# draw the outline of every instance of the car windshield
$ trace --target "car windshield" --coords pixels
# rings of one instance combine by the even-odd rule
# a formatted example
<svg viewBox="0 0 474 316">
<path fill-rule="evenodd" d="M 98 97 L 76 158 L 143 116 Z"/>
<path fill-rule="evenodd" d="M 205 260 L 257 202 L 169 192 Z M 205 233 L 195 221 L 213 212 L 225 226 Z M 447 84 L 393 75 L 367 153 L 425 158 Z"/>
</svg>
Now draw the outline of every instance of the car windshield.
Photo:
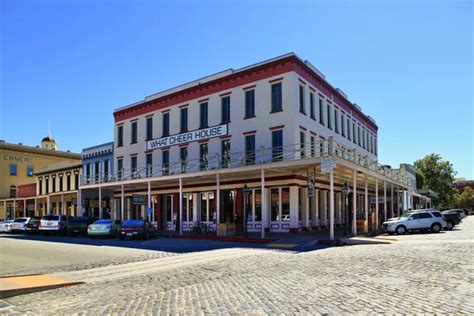
<svg viewBox="0 0 474 316">
<path fill-rule="evenodd" d="M 111 224 L 112 222 L 112 220 L 99 220 L 93 223 L 94 224 Z"/>
<path fill-rule="evenodd" d="M 20 222 L 25 222 L 28 220 L 25 218 L 17 218 L 19 219 L 15 219 L 14 222 L 18 223 L 18 222 L 22 223 Z"/>
<path fill-rule="evenodd" d="M 412 214 L 413 213 L 404 213 L 406 214 L 402 214 L 400 217 L 401 219 L 405 219 L 410 217 Z"/>
<path fill-rule="evenodd" d="M 76 217 L 72 219 L 71 218 L 70 223 L 87 223 L 88 219 L 87 217 Z"/>
<path fill-rule="evenodd" d="M 143 220 L 128 220 L 123 222 L 122 226 L 143 226 L 144 222 Z"/>
<path fill-rule="evenodd" d="M 43 219 L 44 220 L 53 221 L 57 221 L 59 220 L 59 216 L 55 216 L 49 215 L 48 216 L 44 216 Z"/>
</svg>

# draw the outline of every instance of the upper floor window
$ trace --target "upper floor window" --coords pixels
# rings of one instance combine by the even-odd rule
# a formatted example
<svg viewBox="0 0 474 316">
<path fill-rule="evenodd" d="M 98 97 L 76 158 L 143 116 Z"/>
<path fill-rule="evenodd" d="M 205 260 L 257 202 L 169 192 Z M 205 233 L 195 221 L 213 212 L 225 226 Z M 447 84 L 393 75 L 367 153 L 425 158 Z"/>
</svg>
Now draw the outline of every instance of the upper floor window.
<svg viewBox="0 0 474 316">
<path fill-rule="evenodd" d="M 374 137 L 374 153 L 377 157 L 377 139 L 378 138 Z"/>
<path fill-rule="evenodd" d="M 153 160 L 153 154 L 151 153 L 147 153 L 146 156 L 146 175 L 147 177 L 151 176 L 153 171 L 152 172 Z"/>
<path fill-rule="evenodd" d="M 133 121 L 131 125 L 131 144 L 137 143 L 138 126 L 138 122 L 137 121 Z"/>
<path fill-rule="evenodd" d="M 316 119 L 315 116 L 315 110 L 314 97 L 314 93 L 312 92 L 310 92 L 310 118 L 315 120 Z"/>
<path fill-rule="evenodd" d="M 16 176 L 17 174 L 17 165 L 15 164 L 10 164 L 10 175 L 12 176 Z"/>
<path fill-rule="evenodd" d="M 305 157 L 305 150 L 306 152 L 305 145 L 305 133 L 304 131 L 300 131 L 300 157 L 303 158 Z"/>
<path fill-rule="evenodd" d="M 109 178 L 108 177 L 109 171 L 109 160 L 105 160 L 104 162 L 103 169 L 103 174 L 105 179 Z"/>
<path fill-rule="evenodd" d="M 124 159 L 121 158 L 117 159 L 117 175 L 119 180 L 121 180 L 123 176 L 123 160 Z"/>
<path fill-rule="evenodd" d="M 358 138 L 357 136 L 358 141 L 358 145 L 361 146 L 361 127 L 359 126 L 357 126 L 357 130 L 358 132 L 357 131 Z"/>
<path fill-rule="evenodd" d="M 168 175 L 169 173 L 169 150 L 163 150 L 162 153 L 162 174 L 164 175 Z"/>
<path fill-rule="evenodd" d="M 49 189 L 49 178 L 46 178 L 45 181 L 45 194 L 48 194 L 50 190 Z"/>
<path fill-rule="evenodd" d="M 338 110 L 336 109 L 334 109 L 334 120 L 335 132 L 338 133 L 339 133 L 339 129 L 338 114 Z"/>
<path fill-rule="evenodd" d="M 75 190 L 78 190 L 79 184 L 79 174 L 77 173 L 75 174 L 74 174 Z"/>
<path fill-rule="evenodd" d="M 327 106 L 327 125 L 329 129 L 332 129 L 332 117 L 331 104 L 328 103 Z"/>
<path fill-rule="evenodd" d="M 29 177 L 33 177 L 34 173 L 33 170 L 33 166 L 27 166 L 27 176 Z"/>
<path fill-rule="evenodd" d="M 136 176 L 137 168 L 137 156 L 132 156 L 131 159 L 131 167 L 130 165 L 131 173 L 132 177 L 135 177 Z"/>
<path fill-rule="evenodd" d="M 323 99 L 321 98 L 319 98 L 319 121 L 321 125 L 325 125 L 324 118 L 324 114 Z"/>
<path fill-rule="evenodd" d="M 180 150 L 180 156 L 181 168 L 181 172 L 184 173 L 187 171 L 187 164 L 188 148 L 186 147 L 181 147 Z"/>
<path fill-rule="evenodd" d="M 123 125 L 121 125 L 117 127 L 117 147 L 119 147 L 123 146 Z"/>
<path fill-rule="evenodd" d="M 67 191 L 70 191 L 71 189 L 71 176 L 69 173 L 66 177 L 66 181 Z"/>
<path fill-rule="evenodd" d="M 255 117 L 255 90 L 249 90 L 245 92 L 245 118 Z"/>
<path fill-rule="evenodd" d="M 170 127 L 169 122 L 170 124 L 170 116 L 169 118 L 170 113 L 168 112 L 164 113 L 163 114 L 162 121 L 163 119 L 162 126 L 162 137 L 169 136 L 170 130 L 169 132 Z"/>
<path fill-rule="evenodd" d="M 51 192 L 54 193 L 56 192 L 56 178 L 54 177 L 52 177 L 51 182 Z"/>
<path fill-rule="evenodd" d="M 200 128 L 207 128 L 208 126 L 208 103 L 206 102 L 200 104 Z"/>
<path fill-rule="evenodd" d="M 341 113 L 341 122 L 340 120 L 341 124 L 341 133 L 344 138 L 346 136 L 346 132 L 345 123 L 344 115 L 345 114 Z"/>
<path fill-rule="evenodd" d="M 299 88 L 299 101 L 300 113 L 305 114 L 306 116 L 305 101 L 305 87 L 302 85 L 300 85 Z"/>
<path fill-rule="evenodd" d="M 221 99 L 221 107 L 222 123 L 229 123 L 230 121 L 230 96 L 226 96 Z"/>
<path fill-rule="evenodd" d="M 180 113 L 180 132 L 183 133 L 188 131 L 188 109 L 186 106 L 185 108 L 181 108 Z"/>
<path fill-rule="evenodd" d="M 351 122 L 350 118 L 347 118 L 347 135 L 349 140 L 353 139 L 352 138 L 351 135 Z"/>
<path fill-rule="evenodd" d="M 357 144 L 356 137 L 357 139 L 356 128 L 356 124 L 354 120 L 352 123 L 352 136 L 353 140 L 352 138 L 354 144 Z"/>
<path fill-rule="evenodd" d="M 208 168 L 208 145 L 207 143 L 203 143 L 201 144 L 200 145 L 200 170 L 207 170 Z"/>
<path fill-rule="evenodd" d="M 146 120 L 146 140 L 152 140 L 153 138 L 153 117 L 148 117 Z"/>
<path fill-rule="evenodd" d="M 59 191 L 63 191 L 63 178 L 61 175 L 59 178 Z"/>
<path fill-rule="evenodd" d="M 39 178 L 38 181 L 38 189 L 39 195 L 42 195 L 43 189 L 42 184 L 43 182 L 41 178 Z"/>
<path fill-rule="evenodd" d="M 277 131 L 272 131 L 272 160 L 275 161 L 279 161 L 283 159 L 283 130 L 275 130 Z"/>
<path fill-rule="evenodd" d="M 231 151 L 231 140 L 229 139 L 224 139 L 226 140 L 222 140 L 221 145 L 222 166 L 223 167 L 225 168 L 230 166 L 231 160 L 231 155 L 230 157 Z"/>
<path fill-rule="evenodd" d="M 255 150 L 255 134 L 251 134 L 253 135 L 246 135 L 245 138 L 245 144 L 246 160 L 246 164 L 255 164 L 256 153 Z"/>
<path fill-rule="evenodd" d="M 280 82 L 278 83 L 272 84 L 271 89 L 271 112 L 278 112 L 283 110 L 282 107 L 282 83 Z"/>
<path fill-rule="evenodd" d="M 11 185 L 10 188 L 10 197 L 12 198 L 16 198 L 17 196 L 17 189 L 15 185 Z M 17 203 L 15 200 L 14 203 Z"/>
</svg>

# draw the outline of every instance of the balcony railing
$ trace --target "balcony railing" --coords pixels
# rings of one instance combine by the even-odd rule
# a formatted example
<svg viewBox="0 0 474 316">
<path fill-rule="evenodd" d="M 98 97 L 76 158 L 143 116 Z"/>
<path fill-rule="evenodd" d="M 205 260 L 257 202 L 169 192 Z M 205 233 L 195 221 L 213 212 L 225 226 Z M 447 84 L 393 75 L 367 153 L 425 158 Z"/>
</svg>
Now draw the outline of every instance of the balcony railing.
<svg viewBox="0 0 474 316">
<path fill-rule="evenodd" d="M 111 174 L 100 174 L 99 177 L 81 177 L 81 185 L 115 182 L 124 180 L 128 180 L 148 178 L 218 169 L 242 167 L 252 165 L 259 165 L 281 161 L 305 160 L 317 157 L 337 157 L 352 162 L 365 168 L 378 173 L 405 185 L 409 185 L 410 181 L 401 174 L 399 170 L 390 169 L 356 150 L 337 143 L 330 136 L 328 140 L 295 144 L 278 147 L 262 147 L 253 151 L 239 152 L 226 154 L 223 158 L 218 154 L 201 159 L 189 159 L 185 161 L 180 160 L 173 162 L 163 164 L 149 165 L 143 168 L 133 169 L 125 169 L 119 170 Z"/>
</svg>

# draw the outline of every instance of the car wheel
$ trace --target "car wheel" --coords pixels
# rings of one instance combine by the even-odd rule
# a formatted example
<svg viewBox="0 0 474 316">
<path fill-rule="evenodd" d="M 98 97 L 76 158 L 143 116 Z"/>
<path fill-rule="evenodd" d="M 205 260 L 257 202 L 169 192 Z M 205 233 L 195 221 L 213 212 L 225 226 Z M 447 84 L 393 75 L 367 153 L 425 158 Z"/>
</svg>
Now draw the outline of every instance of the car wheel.
<svg viewBox="0 0 474 316">
<path fill-rule="evenodd" d="M 455 226 L 453 222 L 451 221 L 447 221 L 445 229 L 448 230 L 452 230 L 454 227 Z"/>
<path fill-rule="evenodd" d="M 407 233 L 407 228 L 405 226 L 401 225 L 397 227 L 396 230 L 397 234 L 399 235 L 403 235 Z"/>
<path fill-rule="evenodd" d="M 434 233 L 439 233 L 441 231 L 442 227 L 439 223 L 434 223 L 431 227 L 431 231 Z"/>
</svg>

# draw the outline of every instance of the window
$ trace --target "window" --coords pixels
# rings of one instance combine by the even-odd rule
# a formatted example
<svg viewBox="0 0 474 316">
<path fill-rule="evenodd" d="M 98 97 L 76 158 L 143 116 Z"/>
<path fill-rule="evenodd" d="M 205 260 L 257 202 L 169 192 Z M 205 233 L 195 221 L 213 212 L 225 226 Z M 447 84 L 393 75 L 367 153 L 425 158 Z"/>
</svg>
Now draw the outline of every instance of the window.
<svg viewBox="0 0 474 316">
<path fill-rule="evenodd" d="M 324 120 L 324 116 L 323 99 L 321 98 L 319 98 L 319 121 L 321 125 L 325 125 Z"/>
<path fill-rule="evenodd" d="M 66 186 L 67 184 L 66 190 L 69 191 L 71 190 L 71 176 L 69 173 L 66 177 Z"/>
<path fill-rule="evenodd" d="M 15 164 L 10 164 L 10 175 L 12 176 L 16 176 L 17 174 L 17 165 Z"/>
<path fill-rule="evenodd" d="M 300 158 L 304 158 L 305 156 L 305 133 L 304 131 L 300 131 Z"/>
<path fill-rule="evenodd" d="M 230 121 L 230 96 L 226 96 L 221 99 L 221 109 L 222 123 L 229 123 Z"/>
<path fill-rule="evenodd" d="M 290 221 L 289 190 L 288 186 L 283 188 L 271 188 L 270 192 L 271 214 L 271 221 Z"/>
<path fill-rule="evenodd" d="M 358 135 L 357 139 L 358 137 L 358 145 L 361 146 L 361 130 L 360 126 L 357 126 Z"/>
<path fill-rule="evenodd" d="M 280 82 L 276 83 L 271 86 L 271 112 L 278 112 L 283 110 L 282 107 L 282 83 Z"/>
<path fill-rule="evenodd" d="M 27 176 L 29 177 L 33 177 L 34 173 L 33 172 L 33 166 L 27 166 Z"/>
<path fill-rule="evenodd" d="M 169 173 L 169 151 L 167 150 L 163 150 L 162 153 L 162 174 L 164 175 L 168 175 Z"/>
<path fill-rule="evenodd" d="M 133 121 L 131 125 L 131 144 L 137 143 L 137 133 L 138 123 L 137 121 Z"/>
<path fill-rule="evenodd" d="M 305 102 L 305 90 L 304 86 L 300 85 L 299 88 L 299 95 L 300 113 L 301 113 L 306 115 Z"/>
<path fill-rule="evenodd" d="M 96 180 L 97 182 L 100 178 L 100 164 L 99 162 L 95 162 L 94 173 L 95 182 Z"/>
<path fill-rule="evenodd" d="M 75 190 L 78 190 L 79 184 L 79 175 L 77 172 L 74 176 L 75 186 Z"/>
<path fill-rule="evenodd" d="M 366 130 L 362 129 L 362 146 L 365 150 L 366 148 L 366 136 L 365 131 Z"/>
<path fill-rule="evenodd" d="M 356 144 L 356 135 L 357 137 L 356 130 L 356 125 L 354 121 L 352 123 L 352 133 L 353 143 Z"/>
<path fill-rule="evenodd" d="M 61 175 L 59 178 L 59 190 L 57 191 L 63 191 L 63 178 Z"/>
<path fill-rule="evenodd" d="M 245 145 L 246 159 L 246 163 L 247 165 L 251 164 L 255 164 L 256 153 L 255 152 L 255 134 L 251 135 L 246 135 L 245 138 Z"/>
<path fill-rule="evenodd" d="M 208 168 L 208 144 L 206 143 L 202 143 L 204 144 L 200 144 L 200 170 L 207 170 Z"/>
<path fill-rule="evenodd" d="M 334 120 L 335 132 L 338 133 L 339 133 L 339 125 L 338 114 L 338 110 L 334 109 Z"/>
<path fill-rule="evenodd" d="M 315 136 L 311 135 L 310 139 L 311 143 L 311 157 L 315 157 L 316 155 L 316 140 Z"/>
<path fill-rule="evenodd" d="M 332 129 L 332 119 L 331 104 L 328 103 L 327 106 L 327 125 L 329 129 Z"/>
<path fill-rule="evenodd" d="M 275 130 L 277 131 L 272 131 L 272 160 L 275 161 L 281 161 L 283 158 L 283 147 L 282 149 L 283 143 L 283 130 Z"/>
<path fill-rule="evenodd" d="M 208 104 L 207 102 L 205 103 L 201 103 L 200 106 L 200 128 L 207 128 L 208 126 Z"/>
<path fill-rule="evenodd" d="M 90 163 L 86 165 L 86 183 L 89 183 L 91 180 L 91 167 Z"/>
<path fill-rule="evenodd" d="M 49 178 L 46 178 L 45 181 L 45 194 L 48 194 L 49 192 Z"/>
<path fill-rule="evenodd" d="M 312 92 L 310 92 L 310 118 L 315 120 L 315 110 L 314 106 L 315 108 L 314 101 L 314 93 Z"/>
<path fill-rule="evenodd" d="M 51 180 L 51 191 L 52 193 L 56 192 L 56 179 L 54 176 Z"/>
<path fill-rule="evenodd" d="M 187 107 L 180 109 L 180 132 L 183 133 L 188 131 L 188 109 Z"/>
<path fill-rule="evenodd" d="M 109 160 L 105 160 L 104 162 L 103 171 L 103 176 L 106 181 L 108 180 L 109 174 Z"/>
<path fill-rule="evenodd" d="M 346 132 L 344 115 L 345 114 L 341 113 L 341 133 L 344 138 L 346 136 Z"/>
<path fill-rule="evenodd" d="M 347 118 L 347 132 L 348 140 L 351 140 L 352 136 L 351 138 L 351 122 L 350 118 Z"/>
<path fill-rule="evenodd" d="M 374 138 L 374 153 L 377 157 L 377 138 Z"/>
<path fill-rule="evenodd" d="M 222 167 L 225 168 L 229 167 L 231 162 L 231 158 L 230 154 L 231 148 L 231 141 L 230 139 L 226 139 L 221 141 L 221 149 L 222 163 Z"/>
<path fill-rule="evenodd" d="M 119 147 L 123 146 L 123 125 L 117 127 L 117 147 Z"/>
<path fill-rule="evenodd" d="M 169 112 L 166 113 L 163 113 L 162 121 L 163 119 L 162 126 L 162 137 L 169 136 Z"/>
<path fill-rule="evenodd" d="M 117 159 L 117 176 L 119 180 L 121 180 L 123 176 L 123 159 Z"/>
<path fill-rule="evenodd" d="M 131 165 L 130 170 L 131 168 L 131 174 L 132 178 L 136 177 L 137 169 L 137 156 L 132 156 L 131 159 Z"/>
<path fill-rule="evenodd" d="M 271 214 L 271 221 L 278 221 L 279 219 L 280 198 L 279 197 L 279 188 L 272 188 L 270 191 Z"/>
<path fill-rule="evenodd" d="M 245 118 L 255 117 L 255 90 L 249 90 L 245 92 Z"/>
<path fill-rule="evenodd" d="M 153 174 L 153 154 L 151 153 L 147 153 L 146 156 L 146 176 L 149 177 Z"/>
<path fill-rule="evenodd" d="M 41 178 L 38 179 L 39 195 L 42 195 L 43 190 L 42 185 L 43 182 Z"/>
<path fill-rule="evenodd" d="M 153 138 L 153 117 L 148 117 L 146 120 L 146 140 L 152 140 Z"/>
<path fill-rule="evenodd" d="M 181 147 L 180 149 L 180 153 L 181 171 L 183 173 L 185 173 L 187 169 L 187 164 L 188 148 L 186 147 Z"/>
<path fill-rule="evenodd" d="M 16 198 L 17 196 L 17 189 L 15 185 L 11 185 L 10 188 L 10 197 L 12 198 Z M 17 203 L 15 200 L 14 203 Z"/>
<path fill-rule="evenodd" d="M 368 151 L 369 149 L 369 135 L 368 131 L 364 130 L 365 133 L 366 147 L 365 147 Z"/>
</svg>

